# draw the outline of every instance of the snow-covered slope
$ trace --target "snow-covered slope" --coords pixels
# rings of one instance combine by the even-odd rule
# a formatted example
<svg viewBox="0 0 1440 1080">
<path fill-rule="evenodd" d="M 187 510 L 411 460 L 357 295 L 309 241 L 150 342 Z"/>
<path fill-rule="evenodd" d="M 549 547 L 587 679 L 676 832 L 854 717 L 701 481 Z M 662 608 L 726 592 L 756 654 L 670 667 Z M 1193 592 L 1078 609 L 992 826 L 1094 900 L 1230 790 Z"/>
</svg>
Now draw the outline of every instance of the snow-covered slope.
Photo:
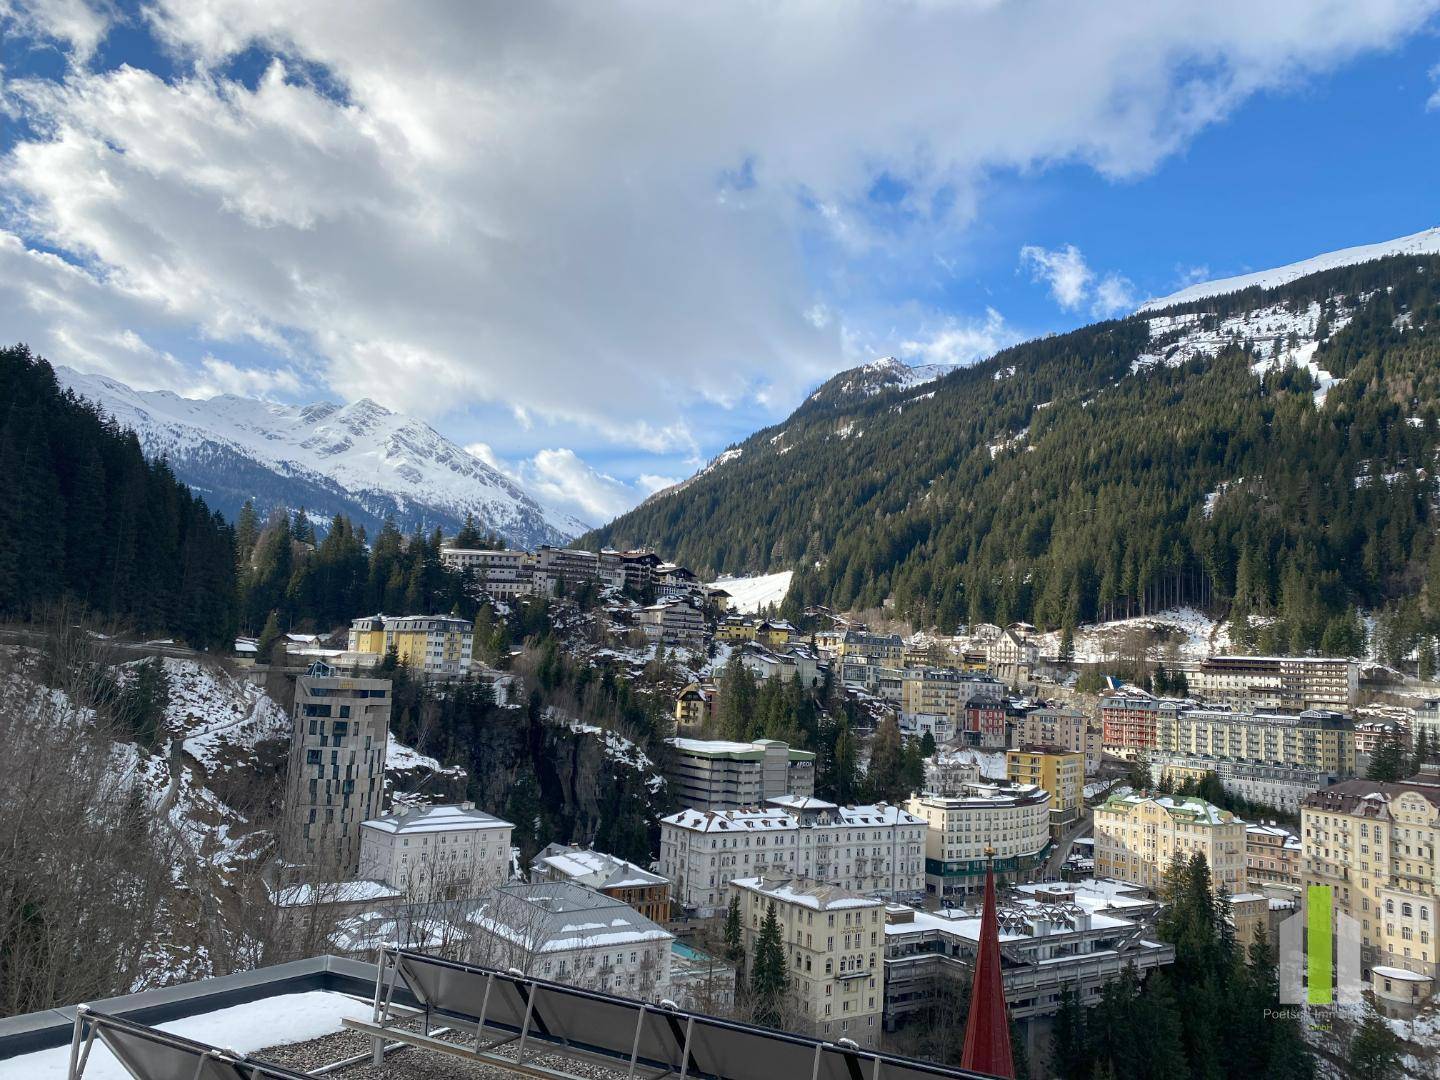
<svg viewBox="0 0 1440 1080">
<path fill-rule="evenodd" d="M 735 577 L 721 578 L 709 584 L 726 590 L 731 595 L 730 610 L 743 613 L 758 612 L 769 606 L 782 603 L 788 591 L 794 572 L 787 570 L 776 573 L 746 577 Z"/>
<path fill-rule="evenodd" d="M 187 399 L 167 391 L 137 391 L 113 379 L 57 367 L 60 381 L 135 432 L 148 455 L 165 456 L 178 476 L 206 497 L 213 507 L 231 515 L 250 496 L 264 509 L 277 503 L 304 508 L 325 519 L 342 512 L 373 530 L 389 514 L 403 527 L 457 527 L 468 514 L 513 545 L 528 547 L 565 541 L 588 528 L 574 518 L 545 507 L 508 478 L 420 421 L 363 399 L 344 406 L 328 402 L 291 406 L 228 395 L 202 400 Z"/>
<path fill-rule="evenodd" d="M 1393 255 L 1424 255 L 1440 253 L 1440 226 L 1385 242 L 1342 249 L 1269 270 L 1195 284 L 1167 296 L 1149 300 L 1138 309 L 1142 312 L 1154 310 L 1211 296 L 1221 295 L 1256 286 L 1267 288 L 1280 286 L 1312 274 L 1342 266 L 1357 264 Z"/>
<path fill-rule="evenodd" d="M 846 399 L 869 397 L 884 391 L 894 389 L 908 389 L 931 382 L 956 369 L 951 365 L 909 365 L 894 357 L 883 357 L 874 361 L 843 372 L 831 378 L 810 396 L 808 402 L 834 402 Z"/>
</svg>

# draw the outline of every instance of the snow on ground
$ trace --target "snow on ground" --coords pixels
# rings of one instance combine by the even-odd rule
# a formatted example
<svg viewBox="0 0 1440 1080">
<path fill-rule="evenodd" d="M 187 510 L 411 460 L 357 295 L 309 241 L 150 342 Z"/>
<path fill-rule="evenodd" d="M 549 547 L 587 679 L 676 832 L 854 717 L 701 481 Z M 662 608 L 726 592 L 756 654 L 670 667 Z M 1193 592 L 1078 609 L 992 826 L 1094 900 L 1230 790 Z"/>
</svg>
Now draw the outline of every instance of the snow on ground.
<svg viewBox="0 0 1440 1080">
<path fill-rule="evenodd" d="M 392 734 L 387 743 L 386 770 L 396 772 L 407 772 L 424 769 L 442 775 L 461 777 L 466 775 L 465 770 L 458 766 L 443 768 L 436 759 L 422 754 L 398 741 Z"/>
<path fill-rule="evenodd" d="M 1267 288 L 1280 286 L 1305 276 L 1341 266 L 1357 264 L 1397 254 L 1440 254 L 1440 226 L 1411 235 L 1380 243 L 1347 248 L 1260 272 L 1195 284 L 1167 296 L 1149 300 L 1139 308 L 1140 312 L 1150 311 L 1207 297 L 1222 295 L 1255 286 Z"/>
<path fill-rule="evenodd" d="M 1209 655 L 1229 651 L 1230 643 L 1228 625 L 1211 619 L 1193 608 L 1184 607 L 1162 611 L 1152 615 L 1078 627 L 1074 635 L 1074 658 L 1077 663 L 1095 664 L 1110 661 L 1126 653 L 1126 639 L 1138 630 L 1164 636 L 1154 654 L 1163 661 L 1168 655 L 1180 660 L 1197 661 Z M 1034 638 L 1043 656 L 1057 656 L 1059 651 L 1060 631 L 1053 631 Z"/>
<path fill-rule="evenodd" d="M 711 583 L 711 586 L 722 588 L 731 594 L 730 610 L 743 613 L 757 612 L 768 606 L 780 604 L 789 590 L 794 571 L 788 570 L 776 573 L 746 577 L 723 577 Z"/>
<path fill-rule="evenodd" d="M 164 722 L 167 730 L 181 735 L 184 751 L 208 770 L 217 766 L 228 751 L 234 756 L 252 751 L 258 742 L 273 738 L 288 738 L 290 724 L 284 709 L 253 684 L 190 660 L 166 658 L 163 663 L 168 689 L 168 702 Z"/>
<path fill-rule="evenodd" d="M 1329 389 L 1340 380 L 1315 363 L 1321 312 L 1320 302 L 1312 302 L 1299 312 L 1281 303 L 1229 316 L 1215 323 L 1214 316 L 1201 313 L 1151 317 L 1148 321 L 1151 348 L 1131 363 L 1132 374 L 1157 366 L 1177 367 L 1197 357 L 1212 357 L 1234 343 L 1250 342 L 1257 358 L 1251 369 L 1261 379 L 1268 372 L 1294 365 L 1307 368 L 1316 384 L 1314 393 L 1317 406 L 1322 404 Z M 1331 311 L 1330 330 L 1332 334 L 1347 324 L 1353 313 L 1337 305 Z"/>
<path fill-rule="evenodd" d="M 626 764 L 647 777 L 646 786 L 652 793 L 656 792 L 666 783 L 652 760 L 636 743 L 613 731 L 574 719 L 567 720 L 552 708 L 547 711 L 547 718 L 556 722 L 566 722 L 568 727 L 574 732 L 598 737 L 602 743 L 602 750 L 606 758 Z"/>
<path fill-rule="evenodd" d="M 157 1025 L 161 1030 L 246 1054 L 268 1047 L 303 1042 L 341 1030 L 342 1018 L 368 1019 L 372 1010 L 371 1003 L 343 994 L 322 990 L 274 997 L 191 1016 Z M 69 1044 L 0 1061 L 0 1080 L 63 1080 L 68 1074 Z M 98 1039 L 93 1046 L 84 1074 L 86 1080 L 130 1080 L 130 1074 Z"/>
<path fill-rule="evenodd" d="M 978 764 L 982 778 L 1001 780 L 1008 778 L 1005 751 L 988 751 L 972 749 L 944 751 L 937 755 L 936 762 L 949 765 L 960 764 Z"/>
</svg>

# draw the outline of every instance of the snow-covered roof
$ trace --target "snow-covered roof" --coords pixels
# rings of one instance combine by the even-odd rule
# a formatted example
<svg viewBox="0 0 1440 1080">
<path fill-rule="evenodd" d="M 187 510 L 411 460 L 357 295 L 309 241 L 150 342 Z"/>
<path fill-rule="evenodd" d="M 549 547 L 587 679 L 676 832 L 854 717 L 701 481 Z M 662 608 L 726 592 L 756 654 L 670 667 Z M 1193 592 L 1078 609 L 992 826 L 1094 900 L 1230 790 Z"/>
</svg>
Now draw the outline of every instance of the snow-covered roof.
<svg viewBox="0 0 1440 1080">
<path fill-rule="evenodd" d="M 829 910 L 882 907 L 884 902 L 828 883 L 799 878 L 741 878 L 732 880 L 733 885 L 779 901 L 822 911 Z"/>
<path fill-rule="evenodd" d="M 553 844 L 539 853 L 532 866 L 538 868 L 542 866 L 568 879 L 595 889 L 643 887 L 668 884 L 668 879 L 645 870 L 633 863 L 609 854 L 588 849 L 557 844 Z"/>
<path fill-rule="evenodd" d="M 612 948 L 620 945 L 673 940 L 673 935 L 620 900 L 564 880 L 525 885 L 500 886 L 485 906 L 467 919 L 474 927 L 534 952 L 552 953 L 595 948 Z"/>
<path fill-rule="evenodd" d="M 398 834 L 495 829 L 513 829 L 513 824 L 463 804 L 446 804 L 408 809 L 363 822 L 361 827 L 387 833 Z"/>
<path fill-rule="evenodd" d="M 661 823 L 700 832 L 745 832 L 780 831 L 799 828 L 798 819 L 788 812 L 754 808 L 722 811 L 687 808 L 662 819 Z"/>
<path fill-rule="evenodd" d="M 272 894 L 272 900 L 277 907 L 300 907 L 327 904 L 377 902 L 396 899 L 403 895 L 402 891 L 377 880 L 360 879 L 348 881 L 309 884 L 298 884 L 282 888 Z"/>
</svg>

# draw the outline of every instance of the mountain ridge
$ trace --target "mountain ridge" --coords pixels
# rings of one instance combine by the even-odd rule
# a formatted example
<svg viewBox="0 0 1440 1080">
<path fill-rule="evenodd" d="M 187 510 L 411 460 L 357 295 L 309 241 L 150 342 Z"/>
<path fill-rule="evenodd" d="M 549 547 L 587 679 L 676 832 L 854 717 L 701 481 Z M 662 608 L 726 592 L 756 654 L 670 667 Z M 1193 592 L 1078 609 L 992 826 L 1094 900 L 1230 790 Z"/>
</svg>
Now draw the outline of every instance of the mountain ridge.
<svg viewBox="0 0 1440 1080">
<path fill-rule="evenodd" d="M 1276 286 L 1216 294 L 1024 343 L 917 387 L 882 387 L 874 393 L 807 400 L 789 417 L 735 445 L 681 490 L 631 511 L 586 537 L 587 544 L 653 545 L 704 574 L 797 571 L 786 604 L 870 608 L 886 602 L 925 625 L 1023 619 L 1056 628 L 1185 604 L 1260 617 L 1303 649 L 1349 639 L 1356 609 L 1413 608 L 1433 550 L 1440 591 L 1440 546 L 1433 539 L 1440 436 L 1440 308 L 1431 289 L 1440 265 L 1436 255 L 1393 255 L 1377 261 L 1349 263 Z"/>
<path fill-rule="evenodd" d="M 542 505 L 515 482 L 423 423 L 364 397 L 348 404 L 323 401 L 291 406 L 228 394 L 193 400 L 166 390 L 138 391 L 113 378 L 56 365 L 56 377 L 78 395 L 92 402 L 120 425 L 134 430 L 148 456 L 164 456 L 177 476 L 232 519 L 245 499 L 254 497 L 263 508 L 279 503 L 327 519 L 340 512 L 374 533 L 389 515 L 403 528 L 456 528 L 472 513 L 482 529 L 494 531 L 512 545 L 525 547 L 564 542 L 584 531 L 584 523 Z"/>
</svg>

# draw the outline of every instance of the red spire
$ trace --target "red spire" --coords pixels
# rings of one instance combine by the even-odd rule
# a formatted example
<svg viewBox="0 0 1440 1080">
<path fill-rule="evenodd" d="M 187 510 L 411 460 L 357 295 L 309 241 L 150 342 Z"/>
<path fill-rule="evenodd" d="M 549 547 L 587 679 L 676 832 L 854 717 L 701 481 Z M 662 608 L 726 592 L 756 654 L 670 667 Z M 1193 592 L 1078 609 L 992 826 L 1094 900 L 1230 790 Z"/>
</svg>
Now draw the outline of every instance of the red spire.
<svg viewBox="0 0 1440 1080">
<path fill-rule="evenodd" d="M 998 923 L 992 856 L 987 866 L 982 917 L 970 1006 L 960 1067 L 1009 1080 L 1014 1080 L 1015 1074 L 1010 1042 L 1009 1021 L 1003 986 L 999 948 Z"/>
</svg>

